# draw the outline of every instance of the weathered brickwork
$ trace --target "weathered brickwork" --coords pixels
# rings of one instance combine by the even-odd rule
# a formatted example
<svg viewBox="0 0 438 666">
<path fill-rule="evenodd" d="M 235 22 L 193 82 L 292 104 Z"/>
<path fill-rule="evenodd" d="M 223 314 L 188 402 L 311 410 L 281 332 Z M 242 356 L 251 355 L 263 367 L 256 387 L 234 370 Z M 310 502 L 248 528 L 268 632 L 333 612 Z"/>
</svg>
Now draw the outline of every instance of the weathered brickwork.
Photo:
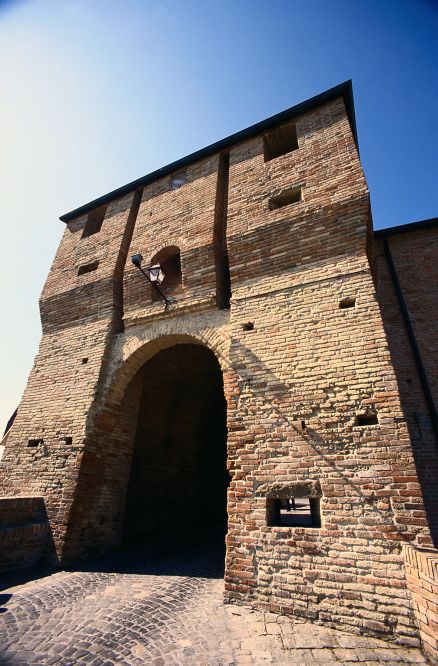
<svg viewBox="0 0 438 666">
<path fill-rule="evenodd" d="M 8 497 L 2 496 L 0 500 L 0 572 L 18 568 L 32 567 L 39 564 L 44 557 L 49 541 L 49 525 L 46 514 L 44 501 L 43 497 L 22 497 L 18 496 Z"/>
<path fill-rule="evenodd" d="M 41 298 L 43 340 L 2 459 L 4 495 L 37 495 L 44 498 L 53 542 L 50 558 L 62 564 L 119 546 L 123 537 L 197 525 L 202 529 L 228 511 L 225 583 L 227 600 L 383 637 L 414 647 L 419 642 L 418 614 L 407 585 L 402 545 L 432 548 L 430 525 L 436 525 L 436 500 L 427 468 L 435 460 L 434 439 L 415 366 L 381 249 L 373 244 L 368 192 L 357 153 L 349 87 L 345 85 L 244 133 L 240 134 L 65 216 L 66 230 Z M 317 502 L 320 520 L 308 527 L 277 523 L 269 517 L 277 492 L 279 497 L 310 497 Z M 148 282 L 129 258 L 140 251 L 146 266 L 158 259 L 175 271 L 169 285 L 178 302 L 165 309 Z M 428 339 L 422 304 L 433 307 L 425 279 L 410 293 L 429 374 L 434 374 L 435 339 Z M 406 261 L 407 246 L 401 244 L 397 261 L 415 271 L 415 262 Z M 413 435 L 418 419 L 425 424 L 421 442 Z M 401 384 L 405 371 L 412 380 L 408 396 Z M 284 155 L 278 149 L 285 137 L 292 142 Z"/>
</svg>

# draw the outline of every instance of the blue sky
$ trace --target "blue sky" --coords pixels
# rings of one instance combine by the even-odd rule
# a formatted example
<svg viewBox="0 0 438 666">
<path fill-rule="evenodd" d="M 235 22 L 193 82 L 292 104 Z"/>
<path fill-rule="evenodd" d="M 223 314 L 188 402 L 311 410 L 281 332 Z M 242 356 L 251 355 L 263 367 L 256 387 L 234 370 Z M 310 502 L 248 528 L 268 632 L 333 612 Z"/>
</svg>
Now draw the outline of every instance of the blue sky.
<svg viewBox="0 0 438 666">
<path fill-rule="evenodd" d="M 58 216 L 108 191 L 350 78 L 353 82 L 361 159 L 371 192 L 374 226 L 380 228 L 438 216 L 437 189 L 438 47 L 438 0 L 162 0 L 0 0 L 0 150 L 1 181 L 0 305 L 2 316 L 0 355 L 0 424 L 4 423 L 20 400 L 41 334 L 37 301 L 64 228 Z"/>
</svg>

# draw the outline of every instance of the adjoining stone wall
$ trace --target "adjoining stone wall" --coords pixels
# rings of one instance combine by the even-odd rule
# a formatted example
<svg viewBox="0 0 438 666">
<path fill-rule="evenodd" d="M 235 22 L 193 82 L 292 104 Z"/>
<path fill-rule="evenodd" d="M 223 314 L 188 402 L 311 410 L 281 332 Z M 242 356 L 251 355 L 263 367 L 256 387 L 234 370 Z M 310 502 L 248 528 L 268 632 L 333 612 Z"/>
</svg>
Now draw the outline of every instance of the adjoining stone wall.
<svg viewBox="0 0 438 666">
<path fill-rule="evenodd" d="M 378 239 L 375 246 L 377 273 L 377 293 L 391 355 L 397 378 L 398 389 L 405 419 L 407 423 L 418 476 L 421 486 L 428 521 L 434 546 L 438 546 L 438 441 L 432 426 L 431 418 L 418 373 L 405 325 L 383 251 L 383 241 Z M 434 402 L 438 407 L 438 329 L 433 323 L 433 313 L 438 312 L 438 294 L 434 286 L 438 281 L 438 263 L 436 259 L 438 246 L 438 226 L 432 228 L 392 235 L 389 229 L 387 239 L 397 275 L 419 349 Z M 425 520 L 423 513 L 416 513 L 417 520 Z"/>
<path fill-rule="evenodd" d="M 406 572 L 408 588 L 411 592 L 415 616 L 419 627 L 423 650 L 433 661 L 433 663 L 438 663 L 438 550 L 417 549 L 405 544 L 404 551 Z"/>
</svg>

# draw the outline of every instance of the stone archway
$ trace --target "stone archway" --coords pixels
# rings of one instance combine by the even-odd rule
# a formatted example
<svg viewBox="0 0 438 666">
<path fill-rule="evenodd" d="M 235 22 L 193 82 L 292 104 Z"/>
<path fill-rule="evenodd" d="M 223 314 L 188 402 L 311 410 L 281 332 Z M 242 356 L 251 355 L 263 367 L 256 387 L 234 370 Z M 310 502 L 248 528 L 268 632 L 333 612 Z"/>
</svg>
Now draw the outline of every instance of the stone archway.
<svg viewBox="0 0 438 666">
<path fill-rule="evenodd" d="M 140 396 L 130 475 L 127 487 L 123 535 L 125 539 L 142 536 L 170 536 L 176 532 L 204 531 L 216 529 L 224 534 L 226 530 L 226 496 L 228 481 L 226 462 L 226 409 L 221 368 L 213 352 L 199 344 L 178 344 L 158 352 L 140 370 Z"/>
</svg>

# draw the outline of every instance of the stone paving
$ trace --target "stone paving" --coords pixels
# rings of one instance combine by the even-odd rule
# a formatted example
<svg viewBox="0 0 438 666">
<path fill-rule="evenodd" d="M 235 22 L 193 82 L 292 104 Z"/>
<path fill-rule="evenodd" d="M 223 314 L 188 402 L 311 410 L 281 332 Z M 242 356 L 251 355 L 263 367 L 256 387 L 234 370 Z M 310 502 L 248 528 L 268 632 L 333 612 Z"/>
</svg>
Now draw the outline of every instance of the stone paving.
<svg viewBox="0 0 438 666">
<path fill-rule="evenodd" d="M 10 577 L 1 576 L 0 641 L 0 664 L 9 666 L 90 664 L 94 666 L 133 665 L 165 666 L 169 665 L 212 666 L 251 664 L 386 664 L 427 664 L 419 650 L 403 648 L 369 637 L 361 637 L 281 616 L 255 611 L 245 607 L 223 604 L 223 554 L 211 545 L 174 554 L 158 549 L 153 555 L 137 548 L 99 562 L 85 570 L 61 571 L 22 583 Z"/>
</svg>

